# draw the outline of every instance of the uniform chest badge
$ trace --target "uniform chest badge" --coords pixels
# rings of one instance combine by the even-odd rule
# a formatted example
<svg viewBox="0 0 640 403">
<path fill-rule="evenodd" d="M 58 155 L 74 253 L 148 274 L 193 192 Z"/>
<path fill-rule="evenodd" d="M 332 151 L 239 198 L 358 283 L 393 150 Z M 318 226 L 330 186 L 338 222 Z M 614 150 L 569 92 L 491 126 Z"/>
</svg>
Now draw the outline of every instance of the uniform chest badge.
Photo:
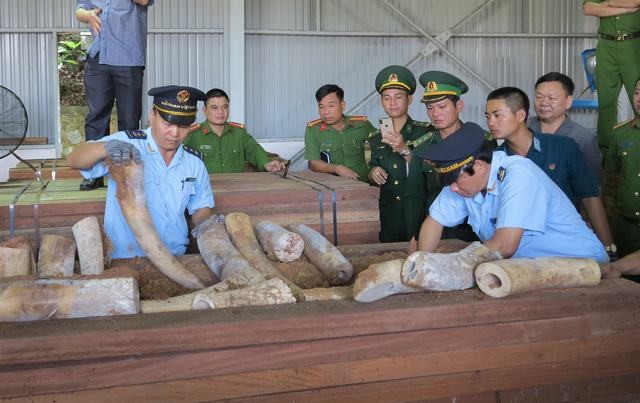
<svg viewBox="0 0 640 403">
<path fill-rule="evenodd" d="M 555 170 L 556 166 L 556 164 L 554 163 L 550 163 L 548 166 L 549 170 Z"/>
</svg>

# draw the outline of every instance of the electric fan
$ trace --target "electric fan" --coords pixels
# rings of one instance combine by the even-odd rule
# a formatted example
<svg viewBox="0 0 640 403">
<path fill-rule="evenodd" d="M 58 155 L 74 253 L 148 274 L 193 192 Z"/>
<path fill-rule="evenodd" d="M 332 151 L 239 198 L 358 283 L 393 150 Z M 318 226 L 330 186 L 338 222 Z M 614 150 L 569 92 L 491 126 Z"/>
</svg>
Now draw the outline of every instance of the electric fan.
<svg viewBox="0 0 640 403">
<path fill-rule="evenodd" d="M 27 165 L 36 172 L 37 179 L 40 179 L 39 171 L 31 164 L 27 161 L 18 156 L 15 152 L 22 143 L 26 135 L 28 124 L 28 118 L 25 106 L 16 94 L 7 88 L 0 86 L 0 159 L 4 158 L 10 154 Z"/>
</svg>

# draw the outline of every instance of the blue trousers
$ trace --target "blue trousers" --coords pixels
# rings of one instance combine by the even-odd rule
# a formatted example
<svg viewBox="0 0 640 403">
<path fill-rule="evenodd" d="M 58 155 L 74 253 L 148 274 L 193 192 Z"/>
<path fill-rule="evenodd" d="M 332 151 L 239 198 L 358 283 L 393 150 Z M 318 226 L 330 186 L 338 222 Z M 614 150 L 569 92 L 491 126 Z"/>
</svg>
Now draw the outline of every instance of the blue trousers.
<svg viewBox="0 0 640 403">
<path fill-rule="evenodd" d="M 86 94 L 86 100 L 89 110 L 85 120 L 85 140 L 97 140 L 110 133 L 109 122 L 115 100 L 118 122 L 118 131 L 134 129 L 139 129 L 142 110 L 142 91 L 144 66 L 116 66 L 99 64 L 99 55 L 95 58 L 87 57 L 84 73 L 84 82 Z"/>
</svg>

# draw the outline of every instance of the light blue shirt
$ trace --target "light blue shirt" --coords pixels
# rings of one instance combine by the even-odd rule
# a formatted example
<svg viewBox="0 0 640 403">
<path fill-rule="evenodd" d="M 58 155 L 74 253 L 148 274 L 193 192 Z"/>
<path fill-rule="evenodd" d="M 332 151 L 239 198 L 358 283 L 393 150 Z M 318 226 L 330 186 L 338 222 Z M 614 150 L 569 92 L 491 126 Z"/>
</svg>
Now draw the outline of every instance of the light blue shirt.
<svg viewBox="0 0 640 403">
<path fill-rule="evenodd" d="M 451 227 L 462 223 L 466 217 L 473 230 L 483 242 L 493 237 L 496 230 L 500 228 L 521 228 L 525 231 L 513 258 L 550 256 L 591 258 L 601 263 L 608 262 L 608 256 L 603 246 L 591 229 L 589 229 L 571 202 L 560 188 L 533 162 L 520 156 L 507 156 L 503 151 L 495 151 L 493 155 L 486 195 L 479 193 L 473 198 L 463 197 L 451 191 L 449 186 L 444 188 L 431 206 L 429 211 L 432 218 L 442 225 Z"/>
<path fill-rule="evenodd" d="M 149 128 L 145 130 L 146 139 L 130 139 L 126 132 L 119 132 L 105 137 L 98 141 L 120 140 L 133 144 L 140 152 L 144 166 L 144 184 L 147 207 L 159 237 L 172 254 L 180 255 L 185 253 L 188 242 L 188 228 L 184 212 L 186 208 L 191 216 L 197 209 L 214 206 L 214 199 L 208 174 L 205 166 L 201 159 L 185 151 L 181 144 L 168 167 L 164 161 Z M 124 218 L 116 197 L 117 183 L 109 178 L 104 219 L 104 229 L 113 244 L 112 258 L 125 258 L 145 255 Z M 108 174 L 108 170 L 104 162 L 100 162 L 89 169 L 80 171 L 85 178 L 95 178 Z"/>
<path fill-rule="evenodd" d="M 99 35 L 92 31 L 93 41 L 88 51 L 89 56 L 94 57 L 99 54 L 100 64 L 104 64 L 116 66 L 145 66 L 145 58 L 147 43 L 147 19 L 148 7 L 153 5 L 154 0 L 149 0 L 148 6 L 141 6 L 130 0 L 77 0 L 77 7 L 89 10 L 96 8 L 100 8 L 101 29 Z"/>
</svg>

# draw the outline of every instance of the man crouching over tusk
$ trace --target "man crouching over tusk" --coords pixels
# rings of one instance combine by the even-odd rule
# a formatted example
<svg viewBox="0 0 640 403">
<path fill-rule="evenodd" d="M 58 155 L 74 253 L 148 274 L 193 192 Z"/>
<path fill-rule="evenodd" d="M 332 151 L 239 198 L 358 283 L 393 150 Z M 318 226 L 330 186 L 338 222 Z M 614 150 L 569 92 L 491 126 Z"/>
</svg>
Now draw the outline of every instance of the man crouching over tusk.
<svg viewBox="0 0 640 403">
<path fill-rule="evenodd" d="M 104 229 L 113 244 L 112 258 L 124 258 L 151 255 L 152 251 L 165 247 L 171 255 L 180 255 L 185 253 L 188 242 L 188 229 L 184 211 L 188 211 L 194 224 L 199 224 L 212 215 L 214 199 L 207 171 L 198 152 L 182 145 L 197 114 L 197 101 L 206 99 L 204 93 L 192 87 L 167 86 L 151 89 L 147 94 L 154 96 L 153 105 L 149 118 L 150 127 L 144 130 L 130 130 L 116 133 L 96 141 L 90 141 L 76 147 L 68 157 L 68 162 L 71 167 L 79 169 L 85 178 L 100 177 L 109 173 L 110 178 L 107 192 L 104 219 Z M 152 238 L 152 245 L 147 241 L 147 237 Z"/>
<path fill-rule="evenodd" d="M 503 151 L 490 151 L 484 143 L 484 130 L 474 123 L 465 123 L 462 128 L 441 142 L 417 155 L 434 165 L 440 181 L 445 186 L 429 209 L 429 215 L 422 224 L 419 237 L 419 254 L 436 251 L 444 226 L 452 227 L 463 222 L 465 217 L 483 244 L 475 243 L 458 253 L 451 255 L 450 269 L 455 271 L 467 266 L 471 276 L 474 267 L 484 261 L 502 258 L 555 256 L 591 258 L 600 263 L 608 263 L 608 256 L 602 244 L 584 222 L 571 202 L 559 187 L 533 162 L 520 156 L 507 156 Z M 419 263 L 403 268 L 402 279 L 407 286 L 424 287 L 430 280 Z M 414 256 L 415 263 L 420 261 Z"/>
</svg>

